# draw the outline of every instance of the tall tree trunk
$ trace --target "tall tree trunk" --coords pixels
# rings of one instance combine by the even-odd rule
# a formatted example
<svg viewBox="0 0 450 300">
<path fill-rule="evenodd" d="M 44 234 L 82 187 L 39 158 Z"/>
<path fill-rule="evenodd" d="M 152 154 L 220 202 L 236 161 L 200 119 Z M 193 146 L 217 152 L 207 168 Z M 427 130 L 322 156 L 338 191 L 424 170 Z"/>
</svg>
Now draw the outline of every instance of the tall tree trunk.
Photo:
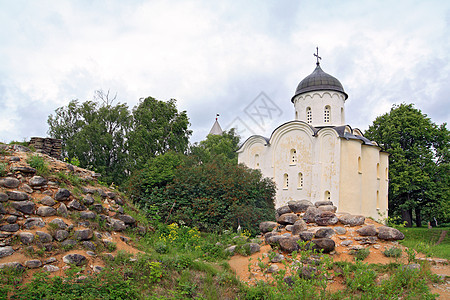
<svg viewBox="0 0 450 300">
<path fill-rule="evenodd" d="M 416 222 L 416 227 L 420 227 L 422 222 L 421 216 L 421 212 L 420 208 L 415 208 Z"/>
<path fill-rule="evenodd" d="M 402 212 L 402 220 L 407 223 L 406 226 L 408 227 L 412 227 L 412 209 L 403 209 Z"/>
</svg>

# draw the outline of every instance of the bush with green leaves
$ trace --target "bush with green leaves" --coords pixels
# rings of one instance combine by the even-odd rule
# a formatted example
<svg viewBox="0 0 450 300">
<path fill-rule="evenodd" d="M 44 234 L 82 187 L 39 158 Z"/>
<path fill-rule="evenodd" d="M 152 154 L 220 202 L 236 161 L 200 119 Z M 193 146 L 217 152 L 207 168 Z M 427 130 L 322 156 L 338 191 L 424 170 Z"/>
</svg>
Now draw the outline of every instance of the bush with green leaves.
<svg viewBox="0 0 450 300">
<path fill-rule="evenodd" d="M 44 158 L 42 156 L 36 155 L 31 155 L 27 160 L 27 162 L 31 167 L 36 169 L 36 174 L 44 176 L 49 174 L 49 170 L 48 165 Z"/>
<path fill-rule="evenodd" d="M 391 247 L 391 248 L 384 250 L 383 253 L 386 257 L 393 257 L 397 258 L 401 256 L 402 254 L 402 250 L 400 248 L 396 247 Z"/>
<path fill-rule="evenodd" d="M 7 164 L 5 163 L 0 162 L 0 177 L 2 177 L 6 175 L 6 168 Z"/>
</svg>

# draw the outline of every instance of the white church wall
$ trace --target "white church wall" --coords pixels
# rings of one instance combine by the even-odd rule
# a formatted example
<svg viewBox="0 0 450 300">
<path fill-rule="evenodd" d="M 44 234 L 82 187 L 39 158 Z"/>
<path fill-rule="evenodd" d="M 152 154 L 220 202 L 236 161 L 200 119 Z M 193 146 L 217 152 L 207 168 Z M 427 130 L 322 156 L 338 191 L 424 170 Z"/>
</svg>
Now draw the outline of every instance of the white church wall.
<svg viewBox="0 0 450 300">
<path fill-rule="evenodd" d="M 379 192 L 379 196 L 377 208 L 377 214 L 379 215 L 379 219 L 384 219 L 388 217 L 388 186 L 389 182 L 388 173 L 389 167 L 388 163 L 389 155 L 387 152 L 380 152 L 380 177 Z"/>
<path fill-rule="evenodd" d="M 379 148 L 374 146 L 365 145 L 363 144 L 361 149 L 362 166 L 362 195 L 361 214 L 368 217 L 378 218 L 377 209 L 376 211 L 377 201 L 377 191 L 379 197 L 379 189 L 380 181 L 377 177 L 377 166 L 379 163 Z"/>
<path fill-rule="evenodd" d="M 338 208 L 338 212 L 345 212 L 353 214 L 361 214 L 362 189 L 362 166 L 359 166 L 359 162 L 361 157 L 361 140 L 349 140 L 341 139 L 340 178 L 340 191 L 339 196 L 340 200 L 340 204 Z"/>
</svg>

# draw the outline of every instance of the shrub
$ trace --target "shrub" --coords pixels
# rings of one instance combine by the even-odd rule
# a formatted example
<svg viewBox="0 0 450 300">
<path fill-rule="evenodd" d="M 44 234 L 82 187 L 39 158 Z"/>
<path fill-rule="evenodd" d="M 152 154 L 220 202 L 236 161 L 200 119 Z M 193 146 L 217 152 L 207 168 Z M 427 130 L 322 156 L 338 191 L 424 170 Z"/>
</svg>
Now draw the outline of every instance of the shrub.
<svg viewBox="0 0 450 300">
<path fill-rule="evenodd" d="M 370 253 L 370 249 L 368 248 L 362 248 L 364 249 L 355 250 L 350 253 L 353 255 L 354 255 L 356 260 L 358 261 L 362 261 L 366 258 L 367 258 Z"/>
<path fill-rule="evenodd" d="M 36 169 L 38 175 L 48 175 L 49 173 L 49 171 L 48 166 L 43 157 L 36 155 L 32 155 L 34 156 L 29 157 L 27 161 L 28 163 L 31 167 Z"/>
<path fill-rule="evenodd" d="M 391 248 L 385 250 L 383 253 L 386 257 L 393 257 L 397 258 L 401 256 L 402 254 L 402 250 L 399 248 L 395 247 L 391 247 Z"/>
<path fill-rule="evenodd" d="M 1 163 L 0 161 L 0 177 L 2 177 L 6 175 L 6 168 L 7 164 L 5 163 Z"/>
</svg>

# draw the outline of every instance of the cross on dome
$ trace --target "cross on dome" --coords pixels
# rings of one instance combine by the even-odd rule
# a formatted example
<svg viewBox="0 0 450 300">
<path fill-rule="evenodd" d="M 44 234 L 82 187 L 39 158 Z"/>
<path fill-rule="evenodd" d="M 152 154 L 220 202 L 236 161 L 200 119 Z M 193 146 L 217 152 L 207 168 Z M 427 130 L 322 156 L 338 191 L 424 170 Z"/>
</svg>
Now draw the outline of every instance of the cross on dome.
<svg viewBox="0 0 450 300">
<path fill-rule="evenodd" d="M 317 58 L 316 66 L 317 65 L 321 64 L 319 63 L 319 59 L 323 59 L 319 56 L 318 49 L 318 47 L 316 47 L 316 53 L 312 54 Z"/>
</svg>

